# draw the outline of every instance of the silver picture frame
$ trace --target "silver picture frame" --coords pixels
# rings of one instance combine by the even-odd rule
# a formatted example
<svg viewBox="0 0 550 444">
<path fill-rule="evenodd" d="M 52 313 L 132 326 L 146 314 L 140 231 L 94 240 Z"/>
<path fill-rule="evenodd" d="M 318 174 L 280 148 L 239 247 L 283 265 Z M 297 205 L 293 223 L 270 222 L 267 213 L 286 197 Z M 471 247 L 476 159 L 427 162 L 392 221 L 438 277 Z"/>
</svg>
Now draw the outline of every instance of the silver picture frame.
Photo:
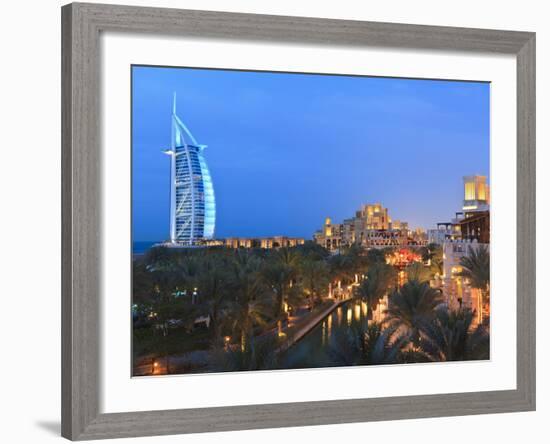
<svg viewBox="0 0 550 444">
<path fill-rule="evenodd" d="M 73 3 L 62 7 L 62 436 L 76 440 L 314 425 L 535 410 L 535 41 L 535 33 L 522 32 L 279 16 L 79 3 Z M 101 180 L 103 164 L 100 154 L 100 33 L 111 32 L 210 37 L 226 39 L 311 43 L 336 47 L 366 47 L 407 48 L 494 54 L 508 54 L 516 57 L 517 74 L 517 388 L 512 390 L 273 404 L 115 413 L 100 413 L 100 340 Z"/>
</svg>

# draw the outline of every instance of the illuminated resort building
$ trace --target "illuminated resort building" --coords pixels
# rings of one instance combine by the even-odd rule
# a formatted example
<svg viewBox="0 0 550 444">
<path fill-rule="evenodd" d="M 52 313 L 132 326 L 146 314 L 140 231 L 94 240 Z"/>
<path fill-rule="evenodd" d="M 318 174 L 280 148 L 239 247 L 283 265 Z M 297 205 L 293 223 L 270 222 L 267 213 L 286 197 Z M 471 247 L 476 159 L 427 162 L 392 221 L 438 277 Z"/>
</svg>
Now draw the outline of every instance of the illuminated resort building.
<svg viewBox="0 0 550 444">
<path fill-rule="evenodd" d="M 360 221 L 362 225 L 362 228 L 372 230 L 388 230 L 391 220 L 388 214 L 388 209 L 383 207 L 378 203 L 375 204 L 370 204 L 362 205 L 361 209 L 356 212 L 356 220 Z"/>
<path fill-rule="evenodd" d="M 324 227 L 313 235 L 315 242 L 331 251 L 337 251 L 342 247 L 358 244 L 368 248 L 376 248 L 395 247 L 411 245 L 425 245 L 427 238 L 422 230 L 410 230 L 407 222 L 391 219 L 388 209 L 384 207 L 379 203 L 362 205 L 353 218 L 347 219 L 338 224 L 334 224 L 330 218 L 326 217 Z"/>
<path fill-rule="evenodd" d="M 429 241 L 441 244 L 443 251 L 443 260 L 442 275 L 437 278 L 443 291 L 448 306 L 455 309 L 461 306 L 475 309 L 477 314 L 475 323 L 480 322 L 489 314 L 490 309 L 488 304 L 483 305 L 482 296 L 480 290 L 472 287 L 470 282 L 461 275 L 462 271 L 461 259 L 469 254 L 470 249 L 476 251 L 482 248 L 489 248 L 490 242 L 490 189 L 485 176 L 473 175 L 464 177 L 464 195 L 462 211 L 457 212 L 451 221 L 439 223 L 436 230 L 428 230 Z"/>
<path fill-rule="evenodd" d="M 272 237 L 230 237 L 223 239 L 215 239 L 203 241 L 202 245 L 210 247 L 218 246 L 236 249 L 241 248 L 256 248 L 267 249 L 290 248 L 305 244 L 305 240 L 302 238 L 298 238 L 283 236 L 274 236 Z"/>
<path fill-rule="evenodd" d="M 489 248 L 489 244 L 479 242 L 476 240 L 466 240 L 461 239 L 444 242 L 443 246 L 443 274 L 441 277 L 443 293 L 445 297 L 447 305 L 454 310 L 460 307 L 466 307 L 476 311 L 477 316 L 474 322 L 475 325 L 488 316 L 490 311 L 489 304 L 483 304 L 482 295 L 480 290 L 471 286 L 471 282 L 466 278 L 461 275 L 463 270 L 461 264 L 461 259 L 469 254 L 470 249 L 476 251 L 481 248 Z"/>
<path fill-rule="evenodd" d="M 486 182 L 486 176 L 477 175 L 463 176 L 464 195 L 463 200 L 462 211 L 455 212 L 455 217 L 446 222 L 439 222 L 436 229 L 427 229 L 428 243 L 436 243 L 442 245 L 447 241 L 460 240 L 476 240 L 481 243 L 489 243 L 490 227 L 490 186 Z"/>
<path fill-rule="evenodd" d="M 437 229 L 427 229 L 428 244 L 433 243 L 443 245 L 445 241 L 450 240 L 457 239 L 461 239 L 461 232 L 459 226 L 452 222 L 441 222 L 437 224 Z"/>
<path fill-rule="evenodd" d="M 172 118 L 171 148 L 163 152 L 170 156 L 171 165 L 170 172 L 170 245 L 175 246 L 193 246 L 202 245 L 205 240 L 212 239 L 214 234 L 216 214 L 214 190 L 210 173 L 203 154 L 206 145 L 199 144 L 185 125 L 176 114 L 176 96 L 174 95 Z"/>
</svg>

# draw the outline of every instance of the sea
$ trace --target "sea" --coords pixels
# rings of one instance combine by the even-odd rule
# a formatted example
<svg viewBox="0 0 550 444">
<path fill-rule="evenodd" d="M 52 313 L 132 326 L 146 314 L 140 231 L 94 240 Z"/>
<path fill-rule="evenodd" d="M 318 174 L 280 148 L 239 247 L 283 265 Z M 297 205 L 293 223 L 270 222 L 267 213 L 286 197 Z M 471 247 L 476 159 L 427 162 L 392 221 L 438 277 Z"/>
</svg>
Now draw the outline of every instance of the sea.
<svg viewBox="0 0 550 444">
<path fill-rule="evenodd" d="M 150 249 L 154 244 L 157 244 L 161 242 L 159 241 L 134 241 L 132 247 L 132 253 L 135 255 L 140 255 L 146 253 L 146 251 Z"/>
</svg>

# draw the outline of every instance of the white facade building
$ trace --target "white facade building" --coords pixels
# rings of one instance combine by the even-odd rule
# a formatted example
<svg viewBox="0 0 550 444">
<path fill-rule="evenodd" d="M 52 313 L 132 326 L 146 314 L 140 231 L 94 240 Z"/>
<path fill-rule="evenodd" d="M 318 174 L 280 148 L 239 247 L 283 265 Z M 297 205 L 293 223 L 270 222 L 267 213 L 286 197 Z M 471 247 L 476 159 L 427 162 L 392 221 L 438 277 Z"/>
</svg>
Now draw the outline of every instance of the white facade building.
<svg viewBox="0 0 550 444">
<path fill-rule="evenodd" d="M 172 118 L 172 127 L 171 148 L 163 152 L 170 156 L 171 162 L 170 175 L 170 243 L 174 246 L 192 246 L 199 245 L 205 240 L 212 239 L 214 235 L 216 212 L 214 191 L 211 176 L 203 154 L 206 145 L 199 145 L 189 130 L 176 114 L 176 96 L 174 95 Z"/>
<path fill-rule="evenodd" d="M 467 256 L 470 248 L 475 250 L 482 247 L 489 248 L 489 244 L 478 243 L 476 240 L 471 241 L 465 240 L 450 240 L 443 243 L 443 274 L 441 278 L 443 286 L 443 294 L 445 295 L 448 306 L 453 309 L 457 309 L 461 306 L 475 310 L 479 313 L 481 305 L 481 292 L 477 289 L 472 288 L 467 279 L 461 276 L 462 268 L 460 261 L 462 257 Z"/>
</svg>

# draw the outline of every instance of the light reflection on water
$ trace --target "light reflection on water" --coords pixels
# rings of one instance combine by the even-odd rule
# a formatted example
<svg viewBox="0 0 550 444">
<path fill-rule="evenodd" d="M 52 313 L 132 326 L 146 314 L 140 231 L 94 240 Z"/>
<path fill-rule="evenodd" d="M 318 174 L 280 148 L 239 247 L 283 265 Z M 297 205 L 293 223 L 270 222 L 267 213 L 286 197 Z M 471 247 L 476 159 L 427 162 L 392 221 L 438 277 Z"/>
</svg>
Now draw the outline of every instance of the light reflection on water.
<svg viewBox="0 0 550 444">
<path fill-rule="evenodd" d="M 356 331 L 361 328 L 366 328 L 367 324 L 367 305 L 363 302 L 358 303 L 351 301 L 336 309 L 329 315 L 301 340 L 293 346 L 286 352 L 284 357 L 283 368 L 329 367 L 339 365 L 333 358 L 336 343 L 335 336 L 352 331 Z"/>
</svg>

